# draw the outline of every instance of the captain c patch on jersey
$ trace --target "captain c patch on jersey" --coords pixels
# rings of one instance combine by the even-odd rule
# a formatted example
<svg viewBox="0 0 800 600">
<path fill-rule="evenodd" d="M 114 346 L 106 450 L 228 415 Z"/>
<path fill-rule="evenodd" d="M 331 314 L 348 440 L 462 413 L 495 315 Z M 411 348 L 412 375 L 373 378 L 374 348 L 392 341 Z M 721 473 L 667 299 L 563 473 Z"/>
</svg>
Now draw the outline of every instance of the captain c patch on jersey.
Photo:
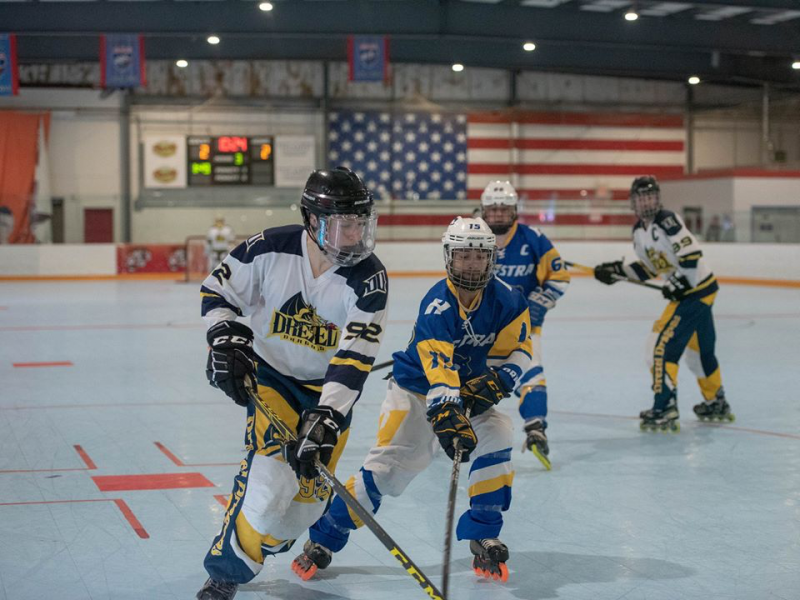
<svg viewBox="0 0 800 600">
<path fill-rule="evenodd" d="M 291 298 L 278 310 L 274 310 L 271 321 L 269 336 L 278 336 L 282 339 L 299 345 L 306 346 L 318 352 L 322 352 L 338 346 L 340 331 L 336 325 L 321 318 L 316 312 L 315 308 L 307 303 L 300 292 Z"/>
</svg>

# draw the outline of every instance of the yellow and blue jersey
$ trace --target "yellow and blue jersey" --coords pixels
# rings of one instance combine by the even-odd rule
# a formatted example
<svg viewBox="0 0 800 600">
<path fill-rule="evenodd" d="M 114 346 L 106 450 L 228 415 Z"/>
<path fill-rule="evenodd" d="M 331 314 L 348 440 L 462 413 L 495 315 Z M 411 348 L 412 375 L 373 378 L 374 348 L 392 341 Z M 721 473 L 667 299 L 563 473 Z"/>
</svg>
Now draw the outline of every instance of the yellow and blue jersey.
<svg viewBox="0 0 800 600">
<path fill-rule="evenodd" d="M 495 277 L 475 299 L 471 307 L 462 308 L 459 304 L 455 288 L 447 278 L 435 284 L 422 300 L 411 340 L 406 350 L 394 353 L 393 377 L 401 387 L 427 397 L 428 408 L 446 402 L 460 403 L 460 386 L 467 380 L 483 373 L 489 368 L 495 368 L 509 391 L 515 389 L 521 377 L 529 368 L 532 358 L 531 326 L 527 301 L 520 293 Z"/>
<path fill-rule="evenodd" d="M 538 230 L 516 222 L 508 233 L 506 246 L 498 249 L 498 254 L 495 275 L 510 286 L 518 290 L 527 298 L 532 291 L 540 287 L 553 293 L 557 300 L 563 295 L 570 283 L 570 276 L 557 250 L 546 236 Z M 532 327 L 540 327 L 542 322 L 534 322 Z"/>
</svg>

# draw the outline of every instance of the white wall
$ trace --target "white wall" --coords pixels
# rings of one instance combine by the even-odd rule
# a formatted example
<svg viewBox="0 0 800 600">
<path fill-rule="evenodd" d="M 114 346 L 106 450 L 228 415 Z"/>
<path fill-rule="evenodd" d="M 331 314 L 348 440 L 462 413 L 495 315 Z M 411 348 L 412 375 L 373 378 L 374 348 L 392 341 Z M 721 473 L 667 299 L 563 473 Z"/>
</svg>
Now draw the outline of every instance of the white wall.
<svg viewBox="0 0 800 600">
<path fill-rule="evenodd" d="M 116 274 L 116 246 L 112 244 L 73 245 L 66 244 L 62 245 L 0 245 L 0 277 L 91 276 L 108 276 Z"/>
</svg>

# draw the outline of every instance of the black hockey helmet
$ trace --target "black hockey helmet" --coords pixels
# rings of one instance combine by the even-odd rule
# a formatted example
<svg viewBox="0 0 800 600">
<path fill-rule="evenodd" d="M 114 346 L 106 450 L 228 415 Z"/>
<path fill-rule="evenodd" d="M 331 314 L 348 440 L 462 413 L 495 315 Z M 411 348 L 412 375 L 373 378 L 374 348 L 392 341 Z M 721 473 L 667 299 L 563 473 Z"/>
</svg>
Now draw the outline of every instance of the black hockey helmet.
<svg viewBox="0 0 800 600">
<path fill-rule="evenodd" d="M 305 227 L 309 235 L 314 239 L 321 250 L 336 264 L 342 266 L 352 266 L 372 253 L 375 243 L 375 229 L 377 218 L 374 208 L 374 196 L 356 173 L 346 167 L 337 167 L 330 170 L 319 170 L 312 172 L 306 183 L 301 202 L 301 211 Z M 316 224 L 311 223 L 311 214 L 316 216 Z M 353 236 L 356 231 L 361 233 L 357 236 Z"/>
<path fill-rule="evenodd" d="M 660 197 L 660 187 L 657 180 L 654 176 L 643 176 L 635 178 L 631 186 L 629 196 L 631 207 L 638 218 L 650 221 L 653 219 L 662 207 Z"/>
</svg>

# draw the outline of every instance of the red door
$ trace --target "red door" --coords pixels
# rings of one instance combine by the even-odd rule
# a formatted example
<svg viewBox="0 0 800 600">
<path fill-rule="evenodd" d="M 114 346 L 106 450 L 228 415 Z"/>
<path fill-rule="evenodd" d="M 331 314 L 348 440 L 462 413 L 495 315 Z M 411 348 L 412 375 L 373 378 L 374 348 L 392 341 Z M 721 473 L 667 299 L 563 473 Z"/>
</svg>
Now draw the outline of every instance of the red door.
<svg viewBox="0 0 800 600">
<path fill-rule="evenodd" d="M 84 209 L 84 243 L 113 243 L 113 209 Z"/>
</svg>

